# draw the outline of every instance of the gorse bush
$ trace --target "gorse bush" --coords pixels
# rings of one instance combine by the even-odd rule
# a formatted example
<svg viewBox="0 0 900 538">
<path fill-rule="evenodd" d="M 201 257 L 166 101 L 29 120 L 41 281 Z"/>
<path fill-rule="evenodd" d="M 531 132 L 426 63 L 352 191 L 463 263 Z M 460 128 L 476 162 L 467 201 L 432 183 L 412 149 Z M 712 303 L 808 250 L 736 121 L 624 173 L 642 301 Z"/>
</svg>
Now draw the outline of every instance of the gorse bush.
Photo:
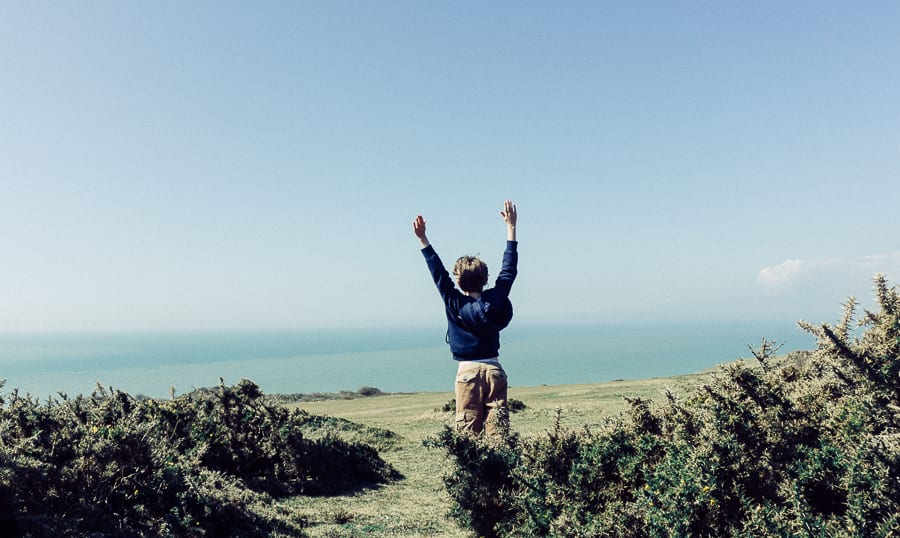
<svg viewBox="0 0 900 538">
<path fill-rule="evenodd" d="M 345 439 L 354 444 L 361 444 L 370 446 L 380 451 L 395 449 L 401 438 L 395 432 L 381 428 L 367 426 L 341 418 L 323 415 L 312 415 L 301 411 L 296 417 L 297 421 L 305 435 L 311 439 L 318 439 L 324 436 L 333 436 L 338 435 L 341 439 Z"/>
<path fill-rule="evenodd" d="M 856 302 L 851 299 L 839 324 L 800 324 L 819 339 L 816 351 L 793 353 L 785 361 L 774 358 L 777 346 L 765 341 L 754 353 L 761 364 L 756 368 L 741 362 L 725 366 L 705 384 L 687 395 L 668 394 L 664 403 L 630 400 L 630 412 L 611 419 L 595 431 L 568 431 L 558 426 L 546 434 L 524 438 L 512 435 L 501 441 L 459 436 L 447 429 L 428 443 L 445 449 L 456 464 L 444 479 L 457 521 L 485 536 L 900 536 L 900 302 L 897 291 L 880 275 L 874 280 L 879 311 L 865 311 L 857 322 Z"/>
<path fill-rule="evenodd" d="M 515 413 L 526 410 L 527 406 L 522 400 L 511 398 L 507 400 L 508 411 L 511 413 Z M 456 398 L 452 398 L 442 406 L 434 409 L 439 412 L 455 412 L 456 408 Z"/>
<path fill-rule="evenodd" d="M 437 436 L 425 440 L 425 446 L 445 448 L 457 458 L 457 465 L 452 474 L 445 477 L 445 486 L 453 501 L 449 514 L 463 526 L 471 529 L 481 536 L 493 536 L 496 525 L 515 516 L 512 506 L 496 494 L 513 483 L 510 473 L 516 466 L 519 455 L 513 442 L 490 444 L 478 437 L 457 434 L 447 426 Z"/>
<path fill-rule="evenodd" d="M 361 398 L 370 398 L 389 394 L 376 387 L 364 386 L 354 391 L 343 390 L 338 392 L 324 393 L 320 392 L 306 393 L 284 393 L 268 395 L 266 397 L 267 401 L 274 403 L 289 403 L 306 402 L 330 400 L 349 400 Z"/>
<path fill-rule="evenodd" d="M 241 536 L 268 535 L 273 532 L 300 533 L 304 522 L 271 506 L 271 496 L 339 493 L 393 480 L 400 477 L 369 445 L 344 441 L 332 431 L 314 439 L 303 434 L 312 431 L 311 415 L 266 404 L 258 387 L 245 379 L 237 385 L 163 401 L 136 399 L 126 393 L 100 388 L 89 396 L 40 402 L 13 392 L 6 401 L 0 398 L 0 524 L 6 533 L 39 536 L 62 535 L 218 535 Z"/>
</svg>

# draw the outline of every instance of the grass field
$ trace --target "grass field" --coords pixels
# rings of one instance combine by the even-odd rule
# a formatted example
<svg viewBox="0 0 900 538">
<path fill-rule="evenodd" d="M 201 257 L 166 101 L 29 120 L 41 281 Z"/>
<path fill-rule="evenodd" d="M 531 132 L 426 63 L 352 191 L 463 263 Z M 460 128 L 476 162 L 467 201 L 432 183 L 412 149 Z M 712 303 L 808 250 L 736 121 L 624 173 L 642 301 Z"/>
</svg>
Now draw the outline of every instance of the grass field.
<svg viewBox="0 0 900 538">
<path fill-rule="evenodd" d="M 292 404 L 311 413 L 343 418 L 366 425 L 389 429 L 402 437 L 393 448 L 381 451 L 381 456 L 405 476 L 403 480 L 380 488 L 337 497 L 297 497 L 284 502 L 309 520 L 308 535 L 315 537 L 391 536 L 471 536 L 447 517 L 448 498 L 443 488 L 442 476 L 447 464 L 441 451 L 424 447 L 421 441 L 452 422 L 452 413 L 439 411 L 453 396 L 452 392 L 434 393 L 396 394 L 350 400 L 333 400 Z M 511 416 L 512 430 L 523 435 L 537 434 L 553 427 L 558 412 L 565 427 L 574 428 L 599 424 L 606 417 L 620 412 L 626 408 L 625 396 L 661 401 L 667 389 L 684 396 L 710 376 L 708 372 L 669 378 L 658 378 L 635 381 L 618 381 L 596 384 L 510 388 L 508 397 L 523 401 L 528 408 Z"/>
</svg>

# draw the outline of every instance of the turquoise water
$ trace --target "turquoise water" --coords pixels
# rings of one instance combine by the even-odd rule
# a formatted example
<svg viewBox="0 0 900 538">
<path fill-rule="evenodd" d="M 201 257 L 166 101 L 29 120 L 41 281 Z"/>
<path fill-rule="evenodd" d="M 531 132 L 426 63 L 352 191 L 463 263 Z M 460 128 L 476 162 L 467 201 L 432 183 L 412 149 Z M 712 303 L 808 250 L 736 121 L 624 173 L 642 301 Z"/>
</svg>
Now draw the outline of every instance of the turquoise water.
<svg viewBox="0 0 900 538">
<path fill-rule="evenodd" d="M 136 394 L 165 397 L 173 386 L 178 395 L 196 388 L 217 385 L 221 376 L 228 385 L 245 378 L 255 381 L 266 393 L 329 392 L 373 386 L 389 392 L 451 391 L 456 362 L 451 361 L 443 327 L 423 328 L 274 331 L 42 334 L 0 334 L 0 378 L 7 381 L 2 393 L 15 389 L 43 398 L 61 391 L 71 395 L 91 392 L 97 382 Z M 600 382 L 618 379 L 634 379 L 688 373 L 750 355 L 748 347 L 765 338 L 785 343 L 782 351 L 814 348 L 814 339 L 790 323 L 725 323 L 717 324 L 641 324 L 561 326 L 511 326 L 502 333 L 501 359 L 513 386 L 527 386 Z"/>
</svg>

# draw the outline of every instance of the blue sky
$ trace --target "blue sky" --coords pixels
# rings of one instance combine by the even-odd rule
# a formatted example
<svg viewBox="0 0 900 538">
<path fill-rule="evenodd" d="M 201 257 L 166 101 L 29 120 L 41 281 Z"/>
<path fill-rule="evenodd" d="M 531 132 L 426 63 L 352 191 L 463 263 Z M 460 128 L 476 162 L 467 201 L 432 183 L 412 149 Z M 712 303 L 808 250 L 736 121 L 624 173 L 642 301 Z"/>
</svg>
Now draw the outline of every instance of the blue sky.
<svg viewBox="0 0 900 538">
<path fill-rule="evenodd" d="M 0 332 L 29 330 L 235 329 L 441 323 L 441 308 L 410 227 L 417 212 L 428 219 L 429 236 L 447 264 L 461 254 L 479 254 L 497 270 L 506 234 L 498 212 L 505 197 L 519 205 L 520 275 L 512 296 L 522 323 L 838 319 L 841 302 L 851 294 L 871 305 L 871 276 L 880 271 L 900 280 L 897 208 L 900 204 L 900 6 L 898 2 L 188 2 L 5 2 L 0 12 Z"/>
</svg>

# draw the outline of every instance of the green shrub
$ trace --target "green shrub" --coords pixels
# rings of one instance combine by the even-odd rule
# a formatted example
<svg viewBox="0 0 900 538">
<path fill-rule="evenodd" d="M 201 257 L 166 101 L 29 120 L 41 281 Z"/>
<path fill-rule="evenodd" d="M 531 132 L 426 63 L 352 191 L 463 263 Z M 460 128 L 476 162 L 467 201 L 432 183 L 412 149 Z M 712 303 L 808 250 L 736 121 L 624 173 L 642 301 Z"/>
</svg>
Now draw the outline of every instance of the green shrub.
<svg viewBox="0 0 900 538">
<path fill-rule="evenodd" d="M 379 389 L 375 387 L 368 386 L 364 386 L 357 389 L 357 394 L 363 397 L 369 397 L 383 395 L 384 393 Z"/>
<path fill-rule="evenodd" d="M 368 445 L 380 451 L 390 450 L 396 447 L 398 442 L 401 438 L 395 432 L 375 427 L 367 426 L 337 417 L 310 414 L 302 410 L 297 410 L 292 417 L 295 422 L 309 439 L 316 439 L 328 435 L 336 435 L 353 443 L 358 444 Z"/>
<path fill-rule="evenodd" d="M 509 412 L 514 413 L 525 410 L 527 407 L 525 403 L 518 399 L 510 398 L 507 403 Z M 435 410 L 441 412 L 456 412 L 456 398 L 452 398 L 442 406 Z"/>
<path fill-rule="evenodd" d="M 800 325 L 818 337 L 818 349 L 777 360 L 774 355 L 778 348 L 766 340 L 755 354 L 761 366 L 739 363 L 725 366 L 706 384 L 683 396 L 668 394 L 665 403 L 630 400 L 630 412 L 609 420 L 595 430 L 568 431 L 558 426 L 551 432 L 522 439 L 512 436 L 502 442 L 459 436 L 447 430 L 429 442 L 444 449 L 455 463 L 444 481 L 453 502 L 452 514 L 460 524 L 486 536 L 891 536 L 900 535 L 900 301 L 896 287 L 890 289 L 881 275 L 875 281 L 880 311 L 866 312 L 857 323 L 854 300 L 847 303 L 844 317 L 837 325 Z"/>
<path fill-rule="evenodd" d="M 367 386 L 363 386 L 356 391 L 349 391 L 345 390 L 329 393 L 322 393 L 320 392 L 308 393 L 270 394 L 265 396 L 267 401 L 274 404 L 288 404 L 300 402 L 307 402 L 333 400 L 350 400 L 360 398 L 365 398 L 390 394 L 384 392 L 379 388 Z M 208 391 L 211 389 L 196 389 L 199 391 Z"/>
<path fill-rule="evenodd" d="M 266 404 L 258 387 L 245 379 L 235 386 L 194 393 L 168 401 L 139 400 L 121 391 L 99 389 L 87 397 L 52 399 L 43 404 L 14 390 L 7 402 L 0 398 L 0 524 L 12 534 L 49 535 L 220 535 L 265 536 L 273 532 L 300 533 L 304 522 L 293 515 L 271 508 L 271 496 L 345 492 L 395 479 L 400 476 L 369 445 L 347 442 L 332 434 L 316 439 L 303 435 L 309 415 Z"/>
<path fill-rule="evenodd" d="M 426 446 L 443 447 L 465 464 L 457 467 L 455 472 L 446 476 L 444 480 L 445 485 L 454 503 L 451 508 L 451 515 L 464 526 L 470 528 L 480 536 L 488 538 L 496 536 L 495 527 L 512 516 L 511 508 L 504 503 L 499 494 L 511 481 L 510 471 L 517 465 L 516 437 L 507 438 L 504 443 L 495 443 L 480 436 L 458 435 L 447 426 L 437 436 L 425 441 Z"/>
</svg>

